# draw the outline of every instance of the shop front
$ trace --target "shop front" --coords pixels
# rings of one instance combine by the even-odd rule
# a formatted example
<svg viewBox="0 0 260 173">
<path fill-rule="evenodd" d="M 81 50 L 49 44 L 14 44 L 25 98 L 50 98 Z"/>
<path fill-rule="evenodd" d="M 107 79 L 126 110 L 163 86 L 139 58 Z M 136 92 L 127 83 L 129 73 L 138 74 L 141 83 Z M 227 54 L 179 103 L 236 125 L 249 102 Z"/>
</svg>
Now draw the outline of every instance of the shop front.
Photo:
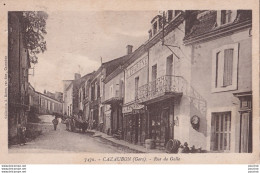
<svg viewBox="0 0 260 173">
<path fill-rule="evenodd" d="M 123 99 L 120 97 L 113 97 L 103 102 L 103 104 L 110 105 L 110 123 L 111 133 L 112 135 L 117 137 L 121 139 L 123 136 L 123 122 L 122 107 L 122 103 Z"/>
<path fill-rule="evenodd" d="M 143 105 L 138 105 L 140 104 L 132 103 L 134 104 L 126 105 L 123 108 L 123 122 L 124 136 L 124 140 L 125 140 L 130 143 L 141 145 L 144 145 L 147 133 L 147 120 L 145 114 L 145 110 Z"/>
<path fill-rule="evenodd" d="M 173 134 L 174 130 L 173 126 L 174 124 L 173 120 L 174 104 L 174 99 L 168 99 L 166 100 L 147 105 L 148 119 L 148 127 L 149 127 L 148 131 L 149 135 L 148 134 L 149 139 L 152 139 L 155 143 L 155 147 L 158 149 L 164 149 L 166 145 L 169 140 L 174 138 Z"/>
</svg>

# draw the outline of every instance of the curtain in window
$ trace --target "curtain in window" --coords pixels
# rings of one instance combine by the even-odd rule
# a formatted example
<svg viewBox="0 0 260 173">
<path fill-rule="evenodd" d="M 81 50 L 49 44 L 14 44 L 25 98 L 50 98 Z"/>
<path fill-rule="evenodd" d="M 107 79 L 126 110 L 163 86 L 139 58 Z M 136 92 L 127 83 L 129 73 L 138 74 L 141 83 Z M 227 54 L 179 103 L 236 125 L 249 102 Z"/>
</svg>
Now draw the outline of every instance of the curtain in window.
<svg viewBox="0 0 260 173">
<path fill-rule="evenodd" d="M 233 49 L 226 49 L 224 52 L 224 69 L 223 82 L 223 86 L 227 86 L 232 85 L 232 80 L 233 64 Z"/>
<path fill-rule="evenodd" d="M 230 149 L 231 137 L 231 112 L 224 112 L 220 113 L 214 113 L 212 114 L 211 127 L 211 150 L 216 151 L 222 152 L 231 150 Z"/>
</svg>

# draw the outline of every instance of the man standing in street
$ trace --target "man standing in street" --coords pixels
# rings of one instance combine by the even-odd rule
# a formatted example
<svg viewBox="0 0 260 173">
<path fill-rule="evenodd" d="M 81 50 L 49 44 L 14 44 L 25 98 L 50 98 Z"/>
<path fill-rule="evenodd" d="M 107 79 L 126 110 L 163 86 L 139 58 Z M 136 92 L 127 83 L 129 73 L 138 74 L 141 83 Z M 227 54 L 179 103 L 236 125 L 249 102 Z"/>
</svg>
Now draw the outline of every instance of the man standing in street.
<svg viewBox="0 0 260 173">
<path fill-rule="evenodd" d="M 57 116 L 55 116 L 55 120 L 54 118 L 52 122 L 54 126 L 54 130 L 58 129 L 57 128 L 58 122 Z"/>
</svg>

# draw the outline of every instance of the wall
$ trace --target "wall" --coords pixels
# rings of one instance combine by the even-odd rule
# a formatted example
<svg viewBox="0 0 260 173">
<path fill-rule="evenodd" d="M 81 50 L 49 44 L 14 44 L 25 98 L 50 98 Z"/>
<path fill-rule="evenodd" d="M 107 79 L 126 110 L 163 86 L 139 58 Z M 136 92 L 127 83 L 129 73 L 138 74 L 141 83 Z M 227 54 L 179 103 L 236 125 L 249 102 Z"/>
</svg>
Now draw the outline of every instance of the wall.
<svg viewBox="0 0 260 173">
<path fill-rule="evenodd" d="M 123 82 L 124 82 L 124 76 L 124 72 L 123 71 L 120 73 L 112 79 L 106 83 L 105 84 L 105 98 L 103 99 L 107 100 L 113 97 L 121 97 L 125 96 L 121 94 L 125 94 L 120 92 L 124 87 L 124 83 L 123 84 L 121 89 L 120 86 L 120 81 Z M 112 93 L 111 94 L 110 88 L 112 85 L 113 89 Z"/>
<path fill-rule="evenodd" d="M 70 80 L 64 80 L 63 83 L 63 103 L 64 101 L 63 108 L 63 114 L 65 114 L 66 113 L 67 115 L 67 103 L 65 101 L 67 98 L 67 90 L 66 92 L 67 87 L 73 82 Z"/>
<path fill-rule="evenodd" d="M 166 71 L 167 59 L 170 55 L 173 55 L 173 70 L 171 75 L 176 76 L 181 76 L 181 78 L 175 78 L 180 79 L 180 83 L 177 87 L 183 86 L 184 90 L 182 95 L 180 98 L 176 98 L 172 104 L 174 104 L 174 110 L 173 115 L 174 116 L 170 115 L 170 124 L 176 122 L 173 129 L 173 138 L 181 141 L 181 143 L 187 142 L 190 146 L 190 139 L 189 141 L 191 128 L 190 122 L 191 102 L 190 96 L 191 88 L 192 87 L 190 83 L 191 77 L 191 58 L 192 50 L 190 46 L 183 45 L 182 41 L 184 37 L 184 32 L 185 24 L 181 23 L 176 30 L 175 29 L 167 35 L 166 35 L 164 39 L 166 45 L 170 45 L 169 48 L 162 46 L 161 42 L 156 43 L 149 51 L 149 83 L 152 79 L 152 66 L 157 64 L 157 78 L 166 75 Z M 173 47 L 171 46 L 179 46 L 179 48 Z M 177 56 L 175 56 L 172 52 L 173 51 Z"/>
<path fill-rule="evenodd" d="M 252 55 L 251 50 L 252 46 L 251 39 L 248 34 L 249 33 L 248 29 L 238 32 L 237 32 L 232 35 L 223 37 L 203 43 L 197 44 L 193 46 L 193 50 L 192 65 L 191 81 L 192 85 L 202 96 L 207 102 L 207 115 L 201 115 L 201 128 L 199 132 L 201 137 L 197 137 L 199 133 L 191 130 L 190 137 L 190 142 L 198 144 L 207 140 L 207 149 L 211 148 L 210 147 L 210 143 L 211 113 L 215 111 L 222 110 L 226 110 L 233 111 L 231 116 L 232 122 L 232 135 L 233 142 L 231 150 L 238 152 L 239 134 L 239 117 L 237 109 L 239 105 L 239 100 L 233 96 L 234 92 L 252 91 L 252 68 L 251 59 Z M 212 54 L 213 50 L 220 47 L 224 45 L 232 44 L 234 43 L 239 43 L 238 71 L 238 81 L 237 90 L 223 92 L 213 93 L 211 81 L 212 81 Z M 197 114 L 196 109 L 191 107 L 191 111 L 193 114 Z"/>
<path fill-rule="evenodd" d="M 39 113 L 42 114 L 52 114 L 57 113 L 62 114 L 63 110 L 62 112 L 62 103 L 55 100 L 44 95 L 40 93 L 39 96 L 39 97 L 41 104 L 39 109 Z"/>
<path fill-rule="evenodd" d="M 130 76 L 126 75 L 125 76 L 125 89 L 124 104 L 126 104 L 135 101 L 135 78 L 138 77 L 139 77 L 139 87 L 144 85 L 148 83 L 147 82 L 148 76 L 147 78 L 148 72 L 148 62 L 147 60 L 147 65 L 145 66 L 141 69 L 137 71 L 131 75 Z M 146 58 L 148 61 L 148 53 L 146 52 L 132 63 L 125 69 L 125 73 L 126 73 L 134 67 L 137 63 Z"/>
</svg>

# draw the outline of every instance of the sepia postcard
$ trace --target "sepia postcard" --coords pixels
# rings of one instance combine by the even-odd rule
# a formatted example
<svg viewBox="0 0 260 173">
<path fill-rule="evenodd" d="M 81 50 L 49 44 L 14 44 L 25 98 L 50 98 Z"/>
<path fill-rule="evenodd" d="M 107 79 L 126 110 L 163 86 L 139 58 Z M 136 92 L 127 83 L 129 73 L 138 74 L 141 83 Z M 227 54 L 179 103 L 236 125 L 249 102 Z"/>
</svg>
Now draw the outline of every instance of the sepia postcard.
<svg viewBox="0 0 260 173">
<path fill-rule="evenodd" d="M 1 16 L 0 35 L 1 74 L 0 95 L 0 164 L 33 164 L 37 163 L 70 164 L 196 164 L 217 163 L 256 164 L 260 162 L 259 143 L 259 17 L 259 2 L 255 0 L 242 1 L 184 0 L 121 1 L 117 0 L 107 1 L 100 0 L 74 1 L 0 1 Z"/>
</svg>

